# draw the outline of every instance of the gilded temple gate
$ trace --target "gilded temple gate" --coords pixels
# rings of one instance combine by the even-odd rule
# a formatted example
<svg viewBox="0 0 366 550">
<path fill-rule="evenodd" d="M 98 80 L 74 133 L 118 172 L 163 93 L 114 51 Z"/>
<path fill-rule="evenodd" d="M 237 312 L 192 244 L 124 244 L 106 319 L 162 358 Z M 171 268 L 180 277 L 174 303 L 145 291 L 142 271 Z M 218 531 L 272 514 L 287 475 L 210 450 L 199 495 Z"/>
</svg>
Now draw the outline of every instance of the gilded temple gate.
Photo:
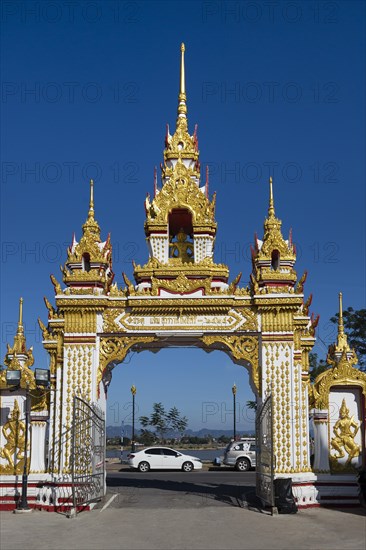
<svg viewBox="0 0 366 550">
<path fill-rule="evenodd" d="M 291 233 L 285 238 L 282 229 L 282 221 L 276 217 L 272 178 L 269 182 L 269 198 L 262 239 L 256 235 L 251 249 L 252 267 L 248 283 L 240 286 L 241 272 L 231 278 L 227 264 L 215 263 L 214 250 L 217 228 L 215 216 L 216 194 L 210 195 L 208 170 L 205 181 L 201 180 L 197 127 L 191 136 L 188 129 L 184 58 L 184 45 L 182 45 L 180 80 L 176 127 L 173 135 L 167 128 L 160 183 L 155 171 L 152 196 L 146 196 L 144 229 L 148 248 L 148 259 L 144 265 L 133 264 L 133 281 L 124 273 L 122 286 L 115 282 L 112 267 L 112 245 L 110 235 L 103 242 L 94 209 L 94 182 L 90 182 L 89 208 L 79 241 L 73 236 L 62 271 L 62 284 L 51 274 L 55 305 L 45 298 L 49 322 L 39 321 L 43 336 L 43 344 L 50 356 L 51 392 L 49 406 L 50 475 L 55 484 L 69 486 L 73 478 L 74 506 L 98 497 L 103 489 L 101 464 L 105 449 L 101 443 L 108 387 L 114 366 L 124 361 L 129 352 L 153 351 L 172 346 L 195 346 L 205 351 L 220 350 L 229 355 L 233 362 L 248 369 L 251 386 L 259 408 L 271 394 L 271 415 L 265 404 L 266 435 L 271 430 L 271 453 L 275 458 L 273 476 L 291 476 L 308 488 L 314 478 L 310 464 L 309 429 L 309 352 L 315 343 L 315 329 L 318 319 L 308 315 L 312 297 L 304 296 L 305 272 L 300 278 L 295 270 L 296 252 Z M 33 358 L 26 348 L 24 334 L 17 333 L 14 348 L 9 348 L 5 362 L 10 370 L 20 365 L 28 377 Z M 97 435 L 98 444 L 90 434 L 84 447 L 77 427 L 79 419 L 87 433 Z M 91 462 L 91 447 L 100 454 L 97 463 Z M 78 491 L 84 482 L 88 489 L 84 497 Z M 261 437 L 262 459 L 267 449 Z M 314 491 L 309 487 L 309 500 L 314 499 Z M 97 412 L 90 403 L 96 403 L 102 412 Z"/>
<path fill-rule="evenodd" d="M 273 408 L 273 451 L 276 456 L 275 474 L 296 474 L 306 477 L 310 472 L 308 409 L 308 353 L 314 343 L 314 332 L 317 320 L 309 317 L 308 311 L 311 299 L 305 300 L 303 292 L 306 274 L 298 279 L 295 269 L 296 254 L 291 235 L 285 240 L 282 231 L 282 221 L 275 216 L 272 178 L 269 183 L 269 202 L 262 240 L 256 237 L 252 250 L 252 271 L 248 286 L 240 286 L 241 272 L 230 281 L 228 266 L 214 261 L 214 249 L 217 227 L 215 216 L 216 194 L 210 198 L 208 172 L 205 181 L 201 181 L 197 130 L 190 136 L 188 129 L 184 60 L 184 48 L 182 44 L 180 81 L 176 129 L 172 135 L 167 129 L 160 185 L 155 172 L 153 196 L 145 199 L 146 218 L 144 226 L 149 256 L 144 266 L 133 263 L 133 281 L 123 273 L 124 286 L 115 284 L 112 268 L 112 246 L 110 237 L 103 241 L 94 210 L 94 184 L 91 180 L 89 209 L 80 240 L 74 236 L 63 268 L 63 286 L 51 275 L 55 293 L 56 308 L 46 300 L 49 316 L 47 328 L 41 321 L 45 347 L 51 355 L 51 381 L 57 390 L 51 404 L 51 439 L 57 455 L 61 457 L 54 470 L 55 475 L 70 475 L 70 446 L 62 445 L 59 435 L 70 430 L 73 396 L 75 389 L 86 402 L 97 402 L 104 412 L 106 405 L 106 394 L 114 366 L 123 362 L 130 351 L 156 350 L 171 346 L 196 346 L 208 352 L 214 349 L 226 352 L 234 363 L 248 368 L 251 387 L 259 405 L 272 393 L 273 404 L 282 404 Z"/>
</svg>

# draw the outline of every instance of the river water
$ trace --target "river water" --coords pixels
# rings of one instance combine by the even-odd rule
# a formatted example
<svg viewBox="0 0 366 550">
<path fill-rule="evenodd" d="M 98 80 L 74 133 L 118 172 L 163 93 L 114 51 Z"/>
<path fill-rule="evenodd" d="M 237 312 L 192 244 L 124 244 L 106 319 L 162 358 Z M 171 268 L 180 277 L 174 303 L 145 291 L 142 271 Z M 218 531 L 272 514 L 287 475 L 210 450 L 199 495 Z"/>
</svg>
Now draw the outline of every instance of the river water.
<svg viewBox="0 0 366 550">
<path fill-rule="evenodd" d="M 205 461 L 213 461 L 217 457 L 224 456 L 225 447 L 221 448 L 204 450 L 189 449 L 179 450 L 183 454 L 185 454 L 199 458 Z M 121 451 L 117 449 L 109 449 L 106 454 L 107 458 L 121 458 Z M 130 449 L 124 449 L 122 456 L 122 461 L 127 460 L 127 455 L 131 452 Z"/>
</svg>

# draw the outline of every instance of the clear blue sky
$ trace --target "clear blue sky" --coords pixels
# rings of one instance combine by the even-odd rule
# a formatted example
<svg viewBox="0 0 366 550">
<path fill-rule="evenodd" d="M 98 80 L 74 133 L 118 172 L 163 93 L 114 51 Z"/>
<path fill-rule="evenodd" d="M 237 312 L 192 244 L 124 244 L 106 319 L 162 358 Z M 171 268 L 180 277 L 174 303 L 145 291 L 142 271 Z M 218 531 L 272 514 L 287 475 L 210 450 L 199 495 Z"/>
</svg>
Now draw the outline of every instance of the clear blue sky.
<svg viewBox="0 0 366 550">
<path fill-rule="evenodd" d="M 343 290 L 345 307 L 365 308 L 365 3 L 356 1 L 338 2 L 181 2 L 103 1 L 65 3 L 59 0 L 40 2 L 2 2 L 2 179 L 1 186 L 2 226 L 1 345 L 3 355 L 16 327 L 19 296 L 23 296 L 27 343 L 34 346 L 37 366 L 48 365 L 48 356 L 42 348 L 36 317 L 48 318 L 42 296 L 53 297 L 50 272 L 61 280 L 59 266 L 64 260 L 74 230 L 78 238 L 87 213 L 88 178 L 95 177 L 96 215 L 105 237 L 111 231 L 116 279 L 121 284 L 123 271 L 132 276 L 131 260 L 142 264 L 148 259 L 144 233 L 144 198 L 153 188 L 153 167 L 161 163 L 166 122 L 174 127 L 176 115 L 180 42 L 185 41 L 189 124 L 191 132 L 197 122 L 202 165 L 211 164 L 210 191 L 216 190 L 218 231 L 214 258 L 229 265 L 232 278 L 243 270 L 243 283 L 248 280 L 251 267 L 248 250 L 256 230 L 261 237 L 267 206 L 269 172 L 274 176 L 276 210 L 286 234 L 291 226 L 298 249 L 297 273 L 309 270 L 305 291 L 314 295 L 312 310 L 321 315 L 318 334 L 327 345 L 335 338 L 328 322 L 337 309 L 337 293 Z M 130 357 L 130 362 L 115 369 L 110 391 L 109 422 L 128 421 L 131 383 L 136 384 L 139 413 L 148 414 L 154 401 L 161 401 L 168 407 L 175 405 L 189 418 L 189 428 L 231 428 L 231 385 L 236 381 L 240 406 L 252 397 L 246 371 L 218 352 L 207 354 L 199 350 L 166 350 L 154 355 L 147 352 Z M 239 429 L 245 429 L 252 420 L 240 414 Z M 326 347 L 319 341 L 315 350 L 324 357 Z"/>
</svg>

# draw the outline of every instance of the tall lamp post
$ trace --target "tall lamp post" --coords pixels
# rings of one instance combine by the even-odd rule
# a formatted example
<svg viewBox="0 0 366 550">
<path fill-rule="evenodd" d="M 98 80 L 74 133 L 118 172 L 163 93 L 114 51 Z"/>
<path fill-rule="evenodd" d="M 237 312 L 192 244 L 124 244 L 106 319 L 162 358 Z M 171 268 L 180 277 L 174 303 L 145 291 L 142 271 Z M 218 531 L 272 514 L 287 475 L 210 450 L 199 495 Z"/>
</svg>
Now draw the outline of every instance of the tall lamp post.
<svg viewBox="0 0 366 550">
<path fill-rule="evenodd" d="M 30 510 L 27 499 L 28 473 L 28 442 L 29 422 L 30 410 L 29 401 L 30 403 L 29 394 L 29 386 L 28 382 L 26 386 L 25 405 L 25 428 L 24 451 L 24 464 L 22 478 L 22 494 L 20 499 L 17 505 L 17 509 L 23 511 Z"/>
<path fill-rule="evenodd" d="M 233 436 L 235 442 L 236 440 L 236 394 L 237 388 L 235 382 L 233 386 L 232 385 L 233 403 Z"/>
<path fill-rule="evenodd" d="M 136 388 L 133 384 L 131 387 L 132 401 L 132 430 L 131 447 L 131 451 L 134 452 L 135 450 L 135 400 Z"/>
</svg>

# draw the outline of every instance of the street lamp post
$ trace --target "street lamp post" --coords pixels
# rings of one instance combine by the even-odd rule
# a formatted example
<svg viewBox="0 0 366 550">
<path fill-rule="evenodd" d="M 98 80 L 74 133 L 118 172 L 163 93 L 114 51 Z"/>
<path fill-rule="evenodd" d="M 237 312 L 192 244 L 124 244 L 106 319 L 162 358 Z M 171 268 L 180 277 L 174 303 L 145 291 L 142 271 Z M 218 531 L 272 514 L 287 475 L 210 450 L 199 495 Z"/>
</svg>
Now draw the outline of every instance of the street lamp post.
<svg viewBox="0 0 366 550">
<path fill-rule="evenodd" d="M 19 499 L 17 506 L 17 510 L 30 510 L 27 499 L 28 475 L 28 441 L 29 421 L 29 417 L 30 413 L 29 408 L 29 385 L 28 382 L 26 387 L 25 406 L 25 429 L 24 452 L 24 464 L 22 478 L 22 492 L 21 499 Z"/>
<path fill-rule="evenodd" d="M 233 400 L 233 436 L 235 442 L 236 440 L 236 393 L 237 389 L 235 383 L 234 384 L 232 388 Z"/>
<path fill-rule="evenodd" d="M 135 450 L 135 400 L 136 388 L 133 384 L 131 387 L 132 401 L 132 428 L 131 447 L 131 451 L 134 452 Z"/>
</svg>

